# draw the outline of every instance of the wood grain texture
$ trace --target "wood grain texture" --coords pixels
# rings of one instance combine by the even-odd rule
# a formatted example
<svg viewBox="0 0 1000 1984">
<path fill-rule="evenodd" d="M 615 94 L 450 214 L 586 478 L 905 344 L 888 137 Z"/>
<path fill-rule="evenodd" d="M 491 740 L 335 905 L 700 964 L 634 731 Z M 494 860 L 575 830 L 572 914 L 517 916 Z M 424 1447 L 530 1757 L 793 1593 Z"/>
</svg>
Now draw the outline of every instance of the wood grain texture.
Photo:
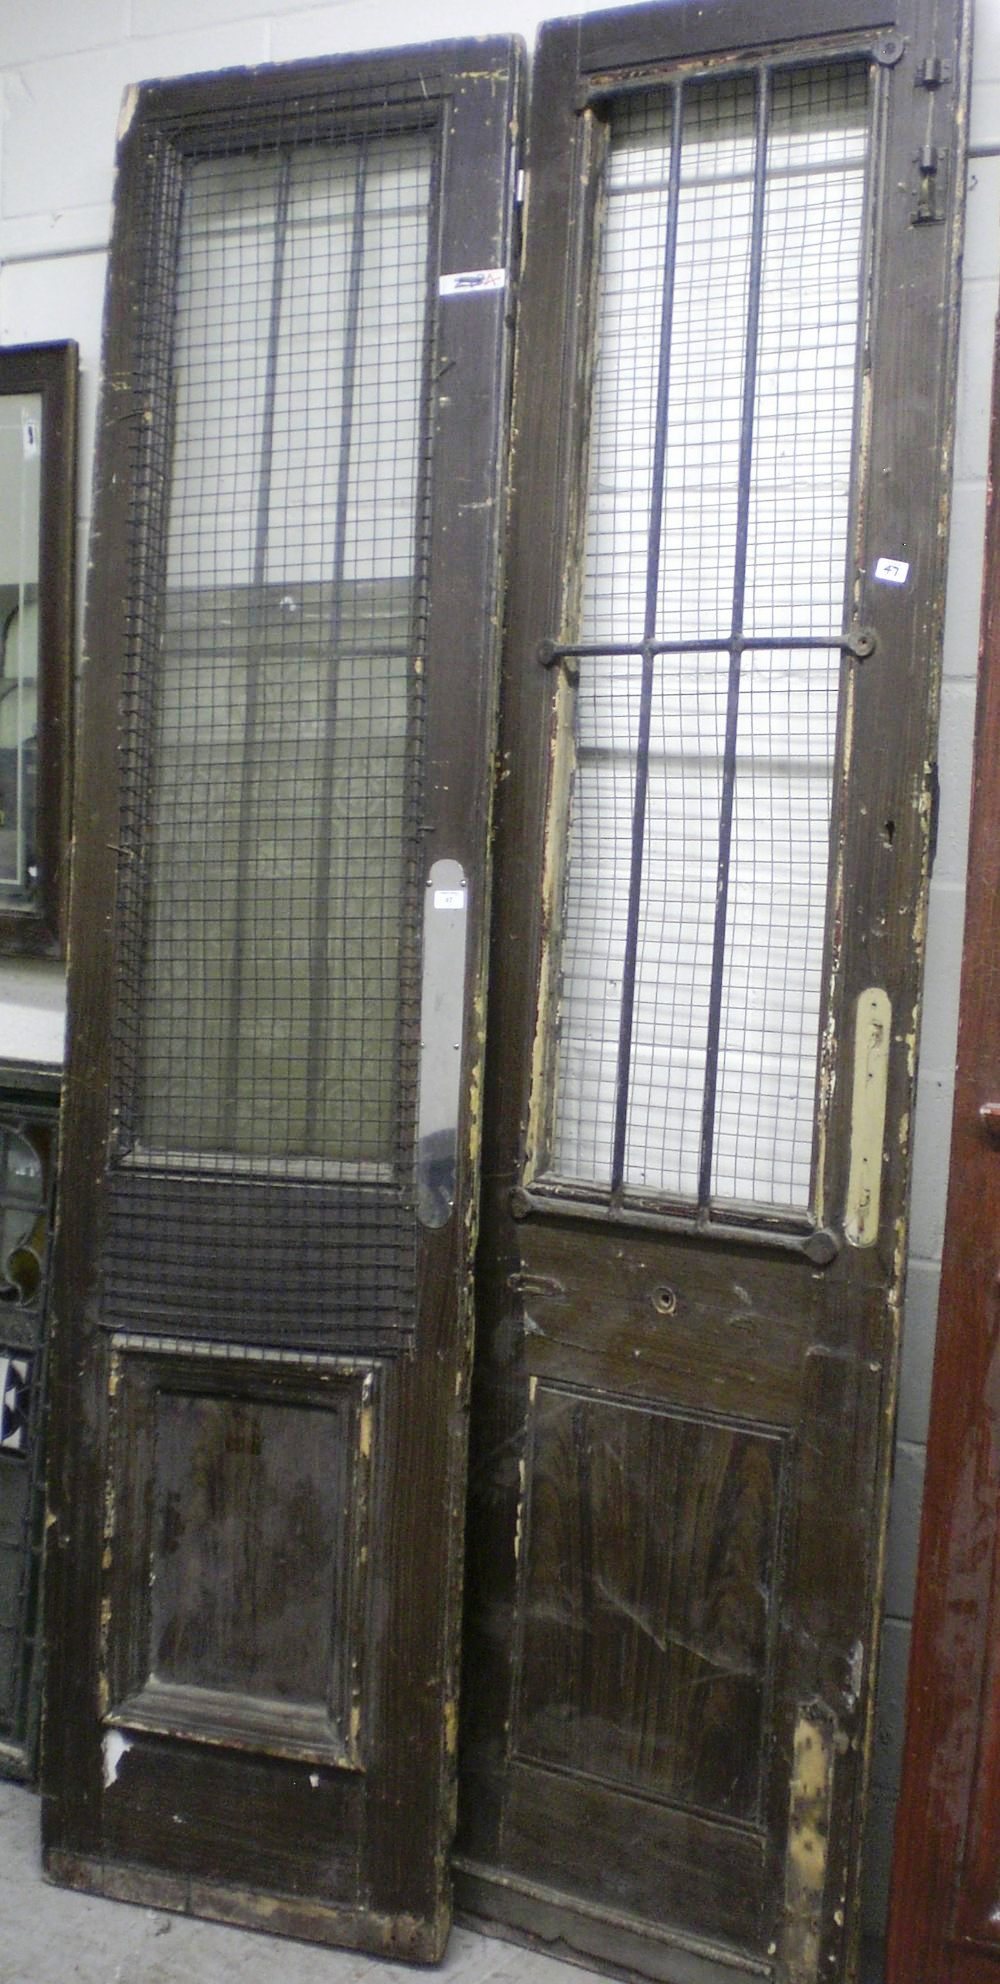
<svg viewBox="0 0 1000 1984">
<path fill-rule="evenodd" d="M 11 346 L 0 352 L 0 393 L 42 395 L 41 474 L 38 561 L 38 677 L 35 877 L 30 907 L 12 908 L 0 903 L 0 953 L 61 957 L 65 952 L 75 740 L 76 484 L 78 405 L 78 348 L 75 342 L 65 341 L 29 346 Z M 6 528 L 13 532 L 13 520 L 7 515 Z"/>
<path fill-rule="evenodd" d="M 791 1881 L 790 1791 L 801 1719 L 831 1730 L 824 1894 L 811 1898 L 809 1934 L 783 1941 L 794 1984 L 851 1971 L 894 1400 L 929 840 L 956 333 L 963 96 L 968 81 L 959 4 L 926 0 L 743 8 L 643 7 L 546 26 L 536 56 L 516 389 L 510 596 L 505 650 L 483 1192 L 473 1410 L 459 1903 L 528 1934 L 535 1907 L 546 1936 L 614 1964 L 613 1920 L 634 1974 L 723 1978 L 774 1961 Z M 777 53 L 816 60 L 838 34 L 873 53 L 875 176 L 847 603 L 876 633 L 875 655 L 844 657 L 831 828 L 831 876 L 823 980 L 827 1009 L 818 1093 L 814 1217 L 841 1238 L 850 1162 L 853 1016 L 862 989 L 881 986 L 893 1012 L 878 1236 L 872 1247 L 842 1246 L 825 1267 L 772 1247 L 764 1218 L 754 1237 L 706 1232 L 688 1209 L 688 1234 L 623 1222 L 518 1196 L 531 1181 L 532 1130 L 546 1122 L 544 1054 L 529 1048 L 548 975 L 557 890 L 546 866 L 558 723 L 553 673 L 538 664 L 545 643 L 573 641 L 605 136 L 616 87 L 638 90 L 691 59 Z M 762 1702 L 759 1873 L 734 1860 L 734 1820 L 673 1807 L 667 1786 L 697 1782 L 698 1739 L 677 1723 L 659 1753 L 659 1791 L 650 1743 L 642 1798 L 591 1776 L 577 1731 L 583 1702 L 610 1707 L 613 1633 L 598 1619 L 589 1678 L 582 1644 L 569 1658 L 554 1624 L 532 1619 L 531 1531 L 537 1490 L 566 1505 L 545 1519 L 547 1600 L 563 1577 L 580 1598 L 586 1515 L 602 1468 L 603 1408 L 613 1400 L 728 1428 L 735 1446 L 714 1450 L 723 1481 L 731 1455 L 788 1435 L 768 1610 L 775 1657 Z M 655 1477 L 625 1539 L 621 1497 L 601 1486 L 601 1536 L 586 1547 L 650 1611 L 654 1583 L 661 1616 L 700 1493 L 712 1493 L 693 1463 L 657 1509 Z M 578 1392 L 590 1441 L 532 1444 L 532 1387 Z M 914 161 L 929 114 L 948 161 L 940 225 L 915 225 Z M 520 1757 L 521 1711 L 544 1705 L 550 1747 L 557 1701 L 574 1736 L 543 1767 Z M 635 1765 L 636 1694 L 625 1683 L 617 1725 L 597 1733 L 596 1754 Z M 918 66 L 933 51 L 951 67 L 950 93 L 920 87 Z M 913 582 L 900 589 L 873 581 L 878 556 L 908 559 Z M 619 1606 L 618 1657 L 637 1645 L 638 1629 Z M 682 1819 L 700 1828 L 694 1870 Z"/>
<path fill-rule="evenodd" d="M 357 1765 L 363 1703 L 361 1638 L 366 1561 L 371 1373 L 326 1370 L 286 1372 L 223 1355 L 193 1357 L 179 1345 L 171 1356 L 116 1352 L 111 1372 L 113 1438 L 104 1552 L 107 1719 L 115 1725 L 283 1755 Z"/>
<path fill-rule="evenodd" d="M 530 1500 L 525 1514 L 521 1679 L 513 1743 L 514 1755 L 615 1782 L 630 1790 L 747 1820 L 759 1817 L 764 1712 L 779 1503 L 781 1440 L 553 1387 L 539 1387 L 534 1394 L 529 1441 Z"/>
<path fill-rule="evenodd" d="M 51 1658 L 43 1817 L 46 1864 L 56 1878 L 295 1935 L 431 1960 L 440 1955 L 451 1911 L 446 1857 L 453 1821 L 458 1603 L 471 1323 L 469 1285 L 479 1153 L 477 1101 L 483 1042 L 482 1010 L 511 331 L 504 294 L 477 300 L 461 325 L 442 314 L 426 392 L 435 472 L 428 515 L 424 857 L 458 859 L 471 880 L 459 1173 L 454 1218 L 418 1240 L 418 1306 L 411 1354 L 386 1360 L 375 1315 L 366 1365 L 380 1365 L 368 1420 L 333 1453 L 323 1430 L 322 1378 L 281 1353 L 300 1350 L 287 1308 L 266 1341 L 246 1340 L 235 1300 L 215 1370 L 203 1346 L 201 1378 L 179 1379 L 195 1331 L 153 1318 L 175 1355 L 159 1422 L 152 1390 L 133 1412 L 134 1452 L 116 1453 L 115 1349 L 104 1306 L 108 1150 L 115 1136 L 109 1045 L 116 1025 L 116 905 L 123 620 L 120 578 L 129 542 L 131 467 L 147 421 L 135 388 L 147 255 L 170 250 L 174 169 L 182 149 L 226 144 L 234 115 L 242 138 L 256 101 L 265 144 L 290 110 L 335 131 L 352 129 L 384 103 L 394 124 L 436 128 L 440 198 L 427 284 L 435 300 L 438 268 L 509 267 L 512 249 L 512 142 L 521 90 L 518 49 L 503 39 L 157 86 L 141 94 L 121 154 L 109 304 L 86 677 L 61 1228 L 55 1273 L 54 1449 L 50 1479 Z M 357 1572 L 365 1539 L 352 1535 L 345 1467 L 363 1446 L 369 1467 L 370 1549 L 354 1627 L 336 1594 L 345 1556 Z M 328 1729 L 304 1756 L 320 1683 L 318 1649 L 302 1642 L 333 1594 Z M 227 1537 L 236 1549 L 213 1603 L 218 1644 L 208 1647 L 186 1576 L 201 1587 Z M 364 1769 L 345 1768 L 328 1735 L 359 1708 Z M 264 1178 L 260 1226 L 280 1235 L 280 1208 Z M 280 1598 L 284 1578 L 303 1579 L 304 1618 Z M 108 1573 L 104 1511 L 135 1514 L 115 1535 Z M 355 1701 L 351 1635 L 363 1643 L 363 1700 Z M 152 1358 L 141 1302 L 124 1321 Z M 260 1545 L 259 1567 L 241 1588 L 238 1557 Z M 149 1606 L 149 1571 L 159 1559 L 166 1581 Z M 195 1259 L 193 1286 L 210 1284 L 214 1264 Z M 278 1702 L 266 1733 L 256 1726 L 266 1701 Z M 105 1703 L 104 1643 L 115 1662 Z M 312 1426 L 297 1452 L 293 1428 Z"/>
</svg>

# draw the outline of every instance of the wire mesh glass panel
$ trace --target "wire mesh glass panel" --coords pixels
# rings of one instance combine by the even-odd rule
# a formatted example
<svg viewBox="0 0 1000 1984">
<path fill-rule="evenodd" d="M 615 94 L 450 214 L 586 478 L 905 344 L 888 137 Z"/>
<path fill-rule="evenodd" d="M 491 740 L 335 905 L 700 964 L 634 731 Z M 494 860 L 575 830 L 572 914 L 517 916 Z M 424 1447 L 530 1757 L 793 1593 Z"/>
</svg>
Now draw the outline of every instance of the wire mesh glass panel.
<svg viewBox="0 0 1000 1984">
<path fill-rule="evenodd" d="M 149 875 L 141 990 L 136 1138 L 148 1152 L 220 1153 L 290 1165 L 318 1159 L 361 1176 L 390 1175 L 401 1154 L 400 1014 L 413 964 L 412 932 L 417 709 L 418 522 L 432 138 L 419 131 L 194 160 L 184 174 L 173 342 L 174 418 L 164 607 L 150 746 Z"/>
<path fill-rule="evenodd" d="M 593 1185 L 804 1211 L 809 1204 L 832 779 L 847 561 L 862 276 L 868 122 L 868 71 L 863 61 L 840 61 L 689 84 L 628 99 L 613 115 L 599 299 L 575 707 L 575 766 L 568 823 L 551 1169 Z"/>
</svg>

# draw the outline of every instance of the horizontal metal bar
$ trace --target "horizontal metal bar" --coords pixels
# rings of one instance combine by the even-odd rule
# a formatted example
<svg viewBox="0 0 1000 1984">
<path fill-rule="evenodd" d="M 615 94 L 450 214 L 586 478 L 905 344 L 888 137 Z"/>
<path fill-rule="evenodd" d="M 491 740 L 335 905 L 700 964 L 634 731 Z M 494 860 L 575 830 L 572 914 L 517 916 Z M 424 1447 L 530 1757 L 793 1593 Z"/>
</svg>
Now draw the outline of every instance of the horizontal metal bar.
<svg viewBox="0 0 1000 1984">
<path fill-rule="evenodd" d="M 793 165 L 768 167 L 766 176 L 767 184 L 784 179 L 818 177 L 830 179 L 841 173 L 864 171 L 866 164 L 866 153 L 862 151 L 850 158 Z M 751 169 L 724 174 L 687 177 L 681 172 L 680 192 L 695 188 L 731 186 L 754 183 L 754 173 Z M 671 182 L 668 178 L 627 182 L 607 187 L 607 199 L 614 200 L 636 195 L 668 192 Z"/>
<path fill-rule="evenodd" d="M 270 1153 L 257 1156 L 245 1156 L 227 1151 L 200 1152 L 164 1149 L 156 1150 L 137 1144 L 130 1148 L 122 1148 L 113 1153 L 113 1170 L 180 1176 L 203 1176 L 226 1179 L 245 1178 L 280 1183 L 348 1184 L 362 1187 L 392 1185 L 397 1181 L 392 1163 L 366 1160 L 356 1162 L 315 1157 L 279 1156 Z"/>
<path fill-rule="evenodd" d="M 814 1266 L 827 1266 L 841 1251 L 841 1237 L 829 1227 L 810 1226 L 797 1231 L 789 1227 L 746 1226 L 692 1210 L 691 1215 L 647 1209 L 640 1206 L 564 1197 L 558 1192 L 518 1186 L 511 1191 L 510 1206 L 514 1218 L 523 1219 L 534 1216 L 557 1217 L 603 1225 L 660 1231 L 695 1240 L 715 1239 L 723 1243 L 776 1250 L 805 1257 Z"/>
<path fill-rule="evenodd" d="M 787 636 L 783 635 L 724 637 L 709 639 L 620 643 L 568 643 L 542 642 L 537 650 L 540 666 L 549 667 L 564 659 L 581 658 L 593 659 L 627 657 L 643 658 L 649 655 L 783 651 L 807 651 L 835 649 L 866 655 L 872 652 L 875 644 L 874 635 L 866 629 L 819 636 Z"/>
</svg>

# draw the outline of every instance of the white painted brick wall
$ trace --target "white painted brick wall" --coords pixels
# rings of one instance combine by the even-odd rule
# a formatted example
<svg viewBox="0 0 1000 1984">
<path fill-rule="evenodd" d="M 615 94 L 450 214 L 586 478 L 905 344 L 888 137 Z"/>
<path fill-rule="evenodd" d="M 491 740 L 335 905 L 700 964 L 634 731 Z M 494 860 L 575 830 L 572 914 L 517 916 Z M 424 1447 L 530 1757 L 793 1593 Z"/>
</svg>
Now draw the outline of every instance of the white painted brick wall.
<svg viewBox="0 0 1000 1984">
<path fill-rule="evenodd" d="M 0 340 L 8 343 L 74 336 L 81 346 L 80 568 L 84 570 L 106 246 L 110 209 L 115 128 L 123 86 L 145 78 L 474 33 L 520 32 L 531 45 L 541 10 L 529 0 L 433 0 L 417 14 L 409 0 L 331 0 L 312 6 L 261 0 L 0 0 Z M 977 0 L 971 144 L 981 152 L 971 163 L 964 283 L 958 424 L 941 740 L 942 802 L 938 865 L 931 890 L 925 1012 L 916 1130 L 911 1268 L 900 1400 L 899 1447 L 891 1531 L 875 1792 L 867 1858 L 866 1921 L 877 1930 L 884 1910 L 898 1769 L 905 1671 L 944 1209 L 957 1009 L 973 699 L 978 642 L 989 384 L 1000 258 L 1000 0 Z M 0 1055 L 59 1060 L 62 1023 L 61 974 L 50 966 L 0 965 Z"/>
</svg>

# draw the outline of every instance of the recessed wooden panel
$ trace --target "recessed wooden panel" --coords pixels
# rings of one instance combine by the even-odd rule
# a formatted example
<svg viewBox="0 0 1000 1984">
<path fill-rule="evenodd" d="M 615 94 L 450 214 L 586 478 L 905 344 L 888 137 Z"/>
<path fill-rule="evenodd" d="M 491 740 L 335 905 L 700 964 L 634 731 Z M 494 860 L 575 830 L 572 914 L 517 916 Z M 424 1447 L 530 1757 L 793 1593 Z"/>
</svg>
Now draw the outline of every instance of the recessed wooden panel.
<svg viewBox="0 0 1000 1984">
<path fill-rule="evenodd" d="M 530 1461 L 524 1609 L 524 1649 L 516 1748 L 519 1756 L 593 1776 L 632 1790 L 750 1821 L 760 1810 L 764 1716 L 768 1688 L 783 1444 L 781 1437 L 546 1385 L 535 1392 Z"/>
<path fill-rule="evenodd" d="M 328 1762 L 357 1764 L 359 1664 L 357 1622 L 367 1448 L 366 1373 L 236 1362 L 218 1357 L 160 1356 L 126 1352 L 118 1386 L 118 1480 L 106 1560 L 109 1574 L 108 1661 L 111 1722 L 285 1756 L 321 1756 Z M 141 1449 L 149 1462 L 149 1485 L 141 1501 L 125 1487 L 129 1458 Z M 124 1582 L 130 1568 L 141 1574 L 127 1597 Z"/>
<path fill-rule="evenodd" d="M 654 1924 L 666 1912 L 683 1913 L 689 1932 L 763 1952 L 769 1918 L 767 1842 L 761 1830 L 719 1823 L 704 1815 L 541 1766 L 514 1762 L 510 1771 L 510 1792 L 505 1839 L 510 1866 L 528 1881 L 536 1880 L 542 1864 L 553 1887 L 593 1902 L 593 1840 L 600 1839 L 604 1891 L 599 1913 Z"/>
</svg>

